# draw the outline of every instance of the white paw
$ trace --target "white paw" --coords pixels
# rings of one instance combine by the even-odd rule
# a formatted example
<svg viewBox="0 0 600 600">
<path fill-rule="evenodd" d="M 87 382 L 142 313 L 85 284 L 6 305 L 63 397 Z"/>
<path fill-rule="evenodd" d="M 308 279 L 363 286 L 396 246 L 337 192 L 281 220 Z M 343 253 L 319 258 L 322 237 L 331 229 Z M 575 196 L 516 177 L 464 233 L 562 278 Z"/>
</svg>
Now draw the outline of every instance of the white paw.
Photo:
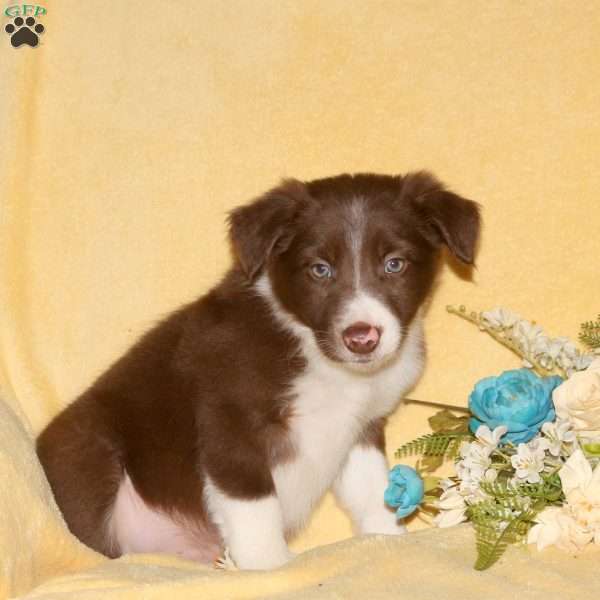
<svg viewBox="0 0 600 600">
<path fill-rule="evenodd" d="M 405 534 L 407 531 L 406 527 L 402 521 L 397 519 L 393 512 L 383 511 L 374 514 L 365 516 L 361 521 L 360 526 L 360 532 L 364 534 L 376 534 L 399 535 Z"/>
<path fill-rule="evenodd" d="M 264 552 L 249 553 L 244 550 L 236 552 L 235 549 L 231 551 L 232 558 L 238 568 L 245 570 L 268 570 L 277 568 L 282 566 L 294 558 L 295 555 L 286 548 L 270 548 Z"/>
<path fill-rule="evenodd" d="M 239 569 L 256 570 L 274 569 L 287 563 L 293 556 L 287 546 L 284 534 L 282 513 L 278 498 L 273 495 L 255 499 L 239 499 L 231 497 L 219 490 L 207 476 L 206 482 L 205 496 L 213 521 L 217 523 L 224 541 L 229 550 L 230 557 Z"/>
</svg>

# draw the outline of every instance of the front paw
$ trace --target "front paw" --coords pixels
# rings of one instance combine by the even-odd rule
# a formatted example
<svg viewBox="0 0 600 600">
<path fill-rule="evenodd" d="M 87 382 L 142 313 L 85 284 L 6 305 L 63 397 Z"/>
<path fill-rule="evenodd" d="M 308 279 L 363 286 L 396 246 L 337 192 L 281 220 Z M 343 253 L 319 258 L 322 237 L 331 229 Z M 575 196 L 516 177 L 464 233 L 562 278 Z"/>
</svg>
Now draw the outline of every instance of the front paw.
<svg viewBox="0 0 600 600">
<path fill-rule="evenodd" d="M 292 560 L 296 555 L 286 548 L 275 549 L 271 548 L 262 552 L 248 552 L 244 549 L 231 550 L 231 556 L 235 564 L 239 569 L 248 570 L 268 570 L 275 569 L 282 566 Z"/>
<path fill-rule="evenodd" d="M 406 534 L 407 529 L 402 520 L 396 518 L 395 513 L 386 510 L 375 514 L 365 516 L 361 521 L 359 528 L 361 534 L 375 534 L 398 535 Z"/>
</svg>

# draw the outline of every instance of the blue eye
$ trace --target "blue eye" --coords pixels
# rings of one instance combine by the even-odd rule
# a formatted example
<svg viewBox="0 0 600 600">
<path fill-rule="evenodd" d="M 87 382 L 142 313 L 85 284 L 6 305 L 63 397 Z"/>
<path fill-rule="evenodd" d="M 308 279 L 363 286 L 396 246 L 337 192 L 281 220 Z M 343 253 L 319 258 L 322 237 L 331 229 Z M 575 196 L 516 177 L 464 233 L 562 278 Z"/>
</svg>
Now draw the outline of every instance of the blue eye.
<svg viewBox="0 0 600 600">
<path fill-rule="evenodd" d="M 314 263 L 310 268 L 312 273 L 315 278 L 320 279 L 330 278 L 332 275 L 332 269 L 328 264 L 324 263 Z"/>
<path fill-rule="evenodd" d="M 405 269 L 406 262 L 403 258 L 396 257 L 385 260 L 385 265 L 384 269 L 385 273 L 392 274 L 396 274 L 401 272 Z"/>
</svg>

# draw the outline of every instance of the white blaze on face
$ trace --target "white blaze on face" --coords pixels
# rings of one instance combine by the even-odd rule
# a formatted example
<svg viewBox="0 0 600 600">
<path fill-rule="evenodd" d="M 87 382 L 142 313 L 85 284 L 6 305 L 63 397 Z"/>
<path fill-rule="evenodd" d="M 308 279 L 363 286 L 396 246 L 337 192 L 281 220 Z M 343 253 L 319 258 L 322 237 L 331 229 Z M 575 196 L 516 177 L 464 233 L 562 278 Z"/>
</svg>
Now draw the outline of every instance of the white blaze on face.
<svg viewBox="0 0 600 600">
<path fill-rule="evenodd" d="M 358 290 L 360 286 L 361 276 L 361 264 L 362 250 L 367 219 L 365 212 L 364 201 L 359 198 L 355 198 L 349 205 L 347 209 L 346 230 L 346 240 L 351 252 L 353 271 L 353 286 L 354 290 Z"/>
<path fill-rule="evenodd" d="M 352 362 L 364 362 L 365 358 L 374 363 L 378 363 L 398 350 L 402 336 L 401 331 L 401 325 L 397 318 L 385 304 L 367 291 L 361 288 L 361 271 L 363 263 L 363 250 L 367 220 L 364 199 L 356 198 L 348 205 L 346 217 L 346 239 L 351 255 L 353 274 L 353 295 L 343 306 L 337 319 L 335 328 L 339 354 L 342 359 Z M 373 352 L 366 357 L 359 357 L 344 346 L 342 332 L 356 323 L 367 323 L 380 331 L 379 343 Z"/>
</svg>

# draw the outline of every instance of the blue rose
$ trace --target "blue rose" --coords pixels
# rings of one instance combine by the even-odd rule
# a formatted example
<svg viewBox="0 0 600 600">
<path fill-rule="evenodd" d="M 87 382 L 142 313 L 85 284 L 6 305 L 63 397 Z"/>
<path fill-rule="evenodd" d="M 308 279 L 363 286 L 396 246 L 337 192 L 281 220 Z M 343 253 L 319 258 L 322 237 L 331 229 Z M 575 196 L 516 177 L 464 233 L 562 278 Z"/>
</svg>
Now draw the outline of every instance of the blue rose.
<svg viewBox="0 0 600 600">
<path fill-rule="evenodd" d="M 384 499 L 385 503 L 392 507 L 397 508 L 396 514 L 398 518 L 403 518 L 413 513 L 421 502 L 424 494 L 424 486 L 423 481 L 415 469 L 405 465 L 397 465 L 389 472 L 389 484 L 384 493 Z"/>
<path fill-rule="evenodd" d="M 530 370 L 522 367 L 522 369 L 507 371 L 496 377 L 485 378 L 478 382 L 469 397 L 469 406 L 472 416 L 469 422 L 470 429 L 474 434 L 482 424 L 486 424 L 491 430 L 502 425 L 507 426 L 508 432 L 501 438 L 503 442 L 511 442 L 515 444 L 527 442 L 536 435 L 544 423 L 555 419 L 555 412 L 552 400 L 552 391 L 564 381 L 558 376 L 540 377 Z"/>
</svg>

